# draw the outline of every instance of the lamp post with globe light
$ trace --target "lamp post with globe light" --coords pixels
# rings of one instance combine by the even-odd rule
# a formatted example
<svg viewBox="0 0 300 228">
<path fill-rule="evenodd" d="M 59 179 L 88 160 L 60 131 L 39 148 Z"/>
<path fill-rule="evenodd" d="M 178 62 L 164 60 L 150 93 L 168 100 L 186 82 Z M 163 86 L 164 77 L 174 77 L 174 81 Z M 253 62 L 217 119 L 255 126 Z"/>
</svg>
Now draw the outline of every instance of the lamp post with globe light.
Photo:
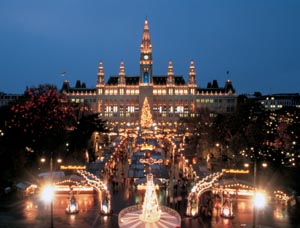
<svg viewBox="0 0 300 228">
<path fill-rule="evenodd" d="M 51 184 L 44 186 L 44 187 L 41 194 L 42 194 L 41 196 L 44 201 L 48 203 L 50 202 L 50 228 L 54 228 L 53 221 L 53 203 L 54 193 L 54 189 L 52 184 Z"/>
<path fill-rule="evenodd" d="M 50 228 L 54 228 L 53 221 L 53 203 L 54 195 L 53 178 L 53 152 L 51 152 L 50 161 L 50 183 L 45 186 L 44 187 L 41 194 L 42 194 L 41 196 L 44 201 L 49 203 L 50 201 Z M 44 163 L 46 162 L 46 158 L 42 157 L 44 158 L 41 158 L 41 162 Z M 59 158 L 57 159 L 57 163 L 61 163 L 63 159 Z"/>
<path fill-rule="evenodd" d="M 265 196 L 262 192 L 258 192 L 257 189 L 257 160 L 256 156 L 254 156 L 253 169 L 253 189 L 254 187 L 253 194 L 253 223 L 252 227 L 255 228 L 256 226 L 256 220 L 257 208 L 263 208 L 265 205 Z M 260 165 L 264 168 L 266 168 L 268 163 L 264 162 Z M 248 162 L 243 165 L 247 168 L 250 166 Z M 251 149 L 253 150 L 252 147 Z"/>
</svg>

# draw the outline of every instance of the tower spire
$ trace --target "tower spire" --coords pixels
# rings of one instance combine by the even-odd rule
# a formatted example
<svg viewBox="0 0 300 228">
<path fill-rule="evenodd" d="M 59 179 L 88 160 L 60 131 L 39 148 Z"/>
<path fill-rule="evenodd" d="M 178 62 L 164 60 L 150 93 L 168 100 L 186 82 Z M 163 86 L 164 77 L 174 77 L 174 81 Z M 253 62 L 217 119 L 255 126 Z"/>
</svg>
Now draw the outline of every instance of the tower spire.
<svg viewBox="0 0 300 228">
<path fill-rule="evenodd" d="M 149 54 L 152 53 L 152 45 L 151 43 L 149 29 L 148 20 L 146 17 L 144 24 L 144 29 L 142 37 L 141 49 L 141 53 L 145 54 Z"/>
<path fill-rule="evenodd" d="M 149 30 L 148 19 L 146 18 L 144 22 L 144 28 L 142 38 L 142 42 L 140 48 L 140 81 L 139 79 L 140 84 L 147 85 L 151 84 L 153 83 L 152 72 L 152 45 L 151 43 Z"/>
<path fill-rule="evenodd" d="M 195 70 L 194 61 L 191 61 L 190 64 L 189 79 L 189 80 L 188 84 L 194 86 L 196 86 L 196 74 Z"/>
<path fill-rule="evenodd" d="M 121 61 L 120 65 L 119 76 L 119 85 L 125 85 L 125 72 L 124 61 Z"/>
<path fill-rule="evenodd" d="M 98 76 L 98 83 L 96 84 L 104 86 L 104 75 L 103 64 L 101 60 L 99 63 L 99 64 L 97 76 Z"/>
<path fill-rule="evenodd" d="M 169 61 L 168 65 L 167 80 L 167 84 L 169 85 L 173 85 L 174 83 L 174 77 L 173 66 L 172 61 Z"/>
</svg>

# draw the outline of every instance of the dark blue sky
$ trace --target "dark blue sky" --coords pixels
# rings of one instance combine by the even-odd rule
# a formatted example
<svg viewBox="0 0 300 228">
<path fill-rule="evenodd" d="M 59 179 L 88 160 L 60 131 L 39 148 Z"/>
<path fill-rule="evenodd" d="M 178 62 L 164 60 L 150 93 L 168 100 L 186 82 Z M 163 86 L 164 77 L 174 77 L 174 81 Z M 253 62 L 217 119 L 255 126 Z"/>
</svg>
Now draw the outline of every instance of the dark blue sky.
<svg viewBox="0 0 300 228">
<path fill-rule="evenodd" d="M 194 60 L 197 74 L 197 82 L 200 87 L 206 87 L 207 83 L 216 79 L 222 87 L 226 79 L 230 79 L 239 94 L 260 91 L 264 94 L 286 92 L 300 92 L 300 0 L 154 0 L 150 1 L 138 0 L 55 0 L 48 1 L 35 0 L 0 0 L 0 91 L 8 93 L 23 93 L 26 87 L 47 83 L 56 84 L 60 89 L 64 78 L 59 74 L 67 70 L 67 78 L 73 86 L 78 78 L 86 83 L 88 87 L 95 87 L 99 60 L 103 61 L 106 80 L 109 76 L 118 74 L 121 59 L 125 61 L 125 71 L 127 75 L 139 75 L 139 55 L 144 19 L 148 16 L 153 52 L 153 67 L 155 75 L 164 75 L 167 71 L 168 61 L 172 59 L 175 74 L 187 76 L 190 60 Z"/>
</svg>

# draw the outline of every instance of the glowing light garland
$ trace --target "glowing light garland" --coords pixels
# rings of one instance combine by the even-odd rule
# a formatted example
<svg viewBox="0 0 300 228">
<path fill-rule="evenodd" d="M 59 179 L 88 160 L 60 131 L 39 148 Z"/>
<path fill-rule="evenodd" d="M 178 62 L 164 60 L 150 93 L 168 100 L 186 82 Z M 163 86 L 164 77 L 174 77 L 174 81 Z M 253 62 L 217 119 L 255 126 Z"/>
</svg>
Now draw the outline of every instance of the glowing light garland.
<svg viewBox="0 0 300 228">
<path fill-rule="evenodd" d="M 101 196 L 100 198 L 101 202 L 100 203 L 100 207 L 101 213 L 105 214 L 109 214 L 111 211 L 111 196 L 109 191 L 107 187 L 98 177 L 93 174 L 83 170 L 77 170 L 77 171 L 87 182 L 87 184 L 91 186 L 95 189 L 100 193 L 104 193 L 105 197 L 103 200 Z"/>
<path fill-rule="evenodd" d="M 157 197 L 154 184 L 153 181 L 153 176 L 151 173 L 147 175 L 147 182 L 146 191 L 144 199 L 142 214 L 140 216 L 140 220 L 145 221 L 143 222 L 153 223 L 159 221 L 161 214 L 161 210 L 160 210 Z"/>
<path fill-rule="evenodd" d="M 188 202 L 186 211 L 186 215 L 190 216 L 194 216 L 198 215 L 198 205 L 199 195 L 201 195 L 201 194 L 209 189 L 211 189 L 216 181 L 224 174 L 220 172 L 218 172 L 207 176 L 201 180 L 192 188 L 191 192 L 188 196 Z"/>
</svg>

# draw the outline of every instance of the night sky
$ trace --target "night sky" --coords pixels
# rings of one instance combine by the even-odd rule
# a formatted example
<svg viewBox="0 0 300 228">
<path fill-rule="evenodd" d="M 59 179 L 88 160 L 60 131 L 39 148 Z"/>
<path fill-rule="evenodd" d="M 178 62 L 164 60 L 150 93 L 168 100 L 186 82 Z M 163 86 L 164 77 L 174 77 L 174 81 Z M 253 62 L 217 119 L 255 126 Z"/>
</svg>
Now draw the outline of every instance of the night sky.
<svg viewBox="0 0 300 228">
<path fill-rule="evenodd" d="M 206 87 L 207 83 L 216 79 L 222 87 L 227 79 L 231 79 L 238 94 L 260 91 L 264 94 L 275 93 L 300 93 L 300 0 L 155 0 L 149 1 L 137 0 L 11 0 L 0 0 L 0 91 L 7 93 L 23 93 L 27 86 L 36 86 L 47 83 L 55 84 L 60 90 L 63 80 L 68 79 L 73 87 L 77 79 L 87 83 L 87 87 L 95 87 L 99 60 L 103 61 L 106 80 L 109 76 L 118 74 L 121 59 L 125 62 L 125 71 L 127 75 L 139 75 L 139 56 L 144 20 L 148 17 L 153 50 L 153 67 L 154 75 L 165 75 L 167 71 L 168 61 L 173 60 L 174 74 L 187 76 L 191 59 L 195 61 L 197 76 L 197 82 L 200 87 Z M 63 71 L 67 72 L 65 77 L 60 76 Z"/>
</svg>

